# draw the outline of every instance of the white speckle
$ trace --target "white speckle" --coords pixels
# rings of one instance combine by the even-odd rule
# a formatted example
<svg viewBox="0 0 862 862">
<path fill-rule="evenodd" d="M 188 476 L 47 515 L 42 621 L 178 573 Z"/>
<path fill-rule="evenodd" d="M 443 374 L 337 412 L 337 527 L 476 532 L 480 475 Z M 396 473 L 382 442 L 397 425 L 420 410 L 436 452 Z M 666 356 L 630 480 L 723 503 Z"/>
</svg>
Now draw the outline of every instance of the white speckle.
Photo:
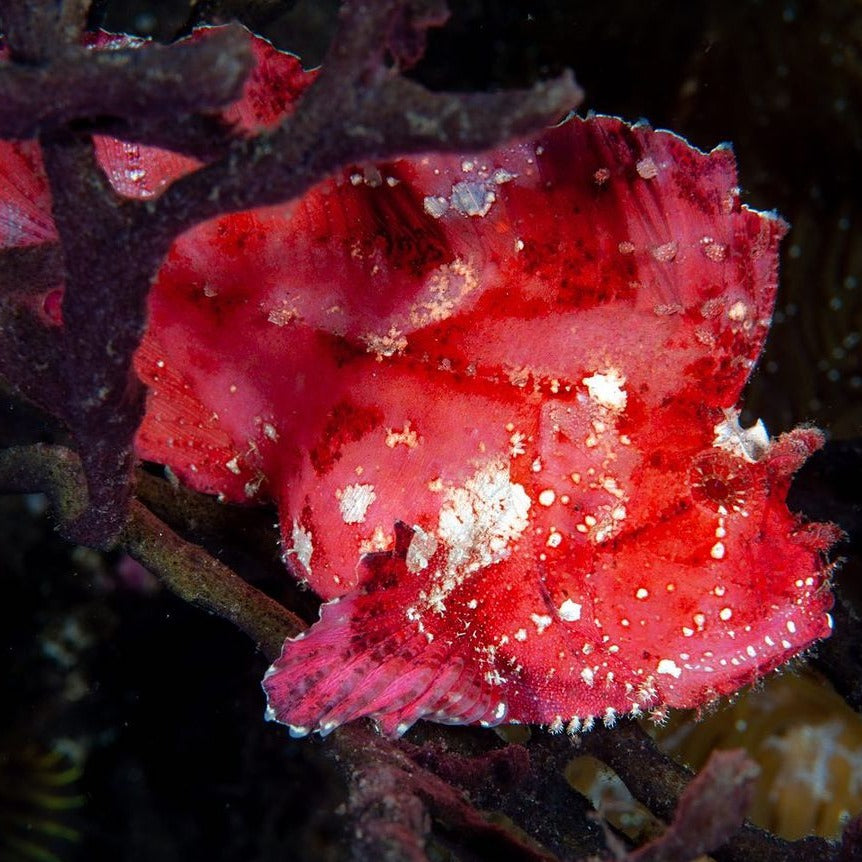
<svg viewBox="0 0 862 862">
<path fill-rule="evenodd" d="M 434 218 L 440 218 L 447 210 L 449 206 L 447 199 L 441 196 L 425 196 L 423 203 L 423 207 L 426 213 L 430 215 Z"/>
<path fill-rule="evenodd" d="M 727 247 L 721 243 L 715 241 L 713 237 L 709 236 L 704 236 L 701 240 L 701 245 L 703 252 L 708 259 L 716 263 L 725 260 L 727 253 Z"/>
<path fill-rule="evenodd" d="M 531 464 L 531 470 L 536 473 L 541 472 L 542 466 L 541 459 L 537 457 Z"/>
<path fill-rule="evenodd" d="M 526 450 L 524 446 L 525 435 L 519 432 L 514 432 L 510 438 L 510 454 L 512 458 L 514 458 L 524 454 Z"/>
<path fill-rule="evenodd" d="M 737 322 L 744 320 L 748 312 L 748 309 L 744 302 L 738 301 L 728 309 L 727 314 L 728 318 Z"/>
<path fill-rule="evenodd" d="M 725 546 L 722 542 L 718 541 L 712 547 L 710 551 L 710 556 L 716 560 L 720 560 L 724 558 L 725 554 Z"/>
<path fill-rule="evenodd" d="M 627 401 L 627 394 L 623 387 L 626 381 L 625 377 L 614 367 L 603 373 L 596 372 L 593 376 L 583 378 L 582 382 L 587 388 L 591 399 L 602 406 L 615 411 L 621 411 L 625 409 Z"/>
<path fill-rule="evenodd" d="M 603 718 L 603 723 L 605 727 L 610 728 L 614 727 L 616 723 L 616 711 L 612 707 L 608 707 L 605 711 Z"/>
<path fill-rule="evenodd" d="M 342 491 L 336 491 L 342 517 L 345 524 L 355 524 L 364 522 L 367 510 L 377 497 L 372 484 L 354 484 L 346 486 Z"/>
<path fill-rule="evenodd" d="M 558 610 L 558 613 L 561 619 L 567 622 L 573 622 L 578 621 L 581 617 L 582 605 L 577 603 L 570 599 L 566 599 L 561 605 Z"/>
<path fill-rule="evenodd" d="M 538 496 L 538 500 L 541 505 L 547 507 L 551 506 L 554 502 L 556 498 L 555 492 L 550 489 L 543 489 Z"/>
<path fill-rule="evenodd" d="M 467 603 L 467 607 L 472 610 L 475 610 L 478 606 L 478 600 L 476 599 L 472 599 Z"/>
<path fill-rule="evenodd" d="M 494 719 L 499 721 L 503 719 L 506 713 L 507 708 L 505 702 L 499 702 L 495 710 L 494 715 Z"/>
<path fill-rule="evenodd" d="M 439 516 L 438 536 L 449 546 L 448 574 L 452 576 L 457 568 L 463 567 L 470 573 L 508 557 L 510 544 L 518 539 L 528 525 L 528 513 L 531 502 L 523 486 L 512 482 L 508 466 L 498 461 L 492 461 L 479 468 L 463 487 L 448 489 Z"/>
<path fill-rule="evenodd" d="M 245 495 L 250 498 L 255 496 L 258 492 L 265 478 L 263 474 L 259 474 L 244 484 L 244 491 Z"/>
<path fill-rule="evenodd" d="M 467 216 L 482 217 L 488 213 L 496 199 L 496 194 L 485 182 L 467 181 L 462 181 L 453 185 L 450 200 L 451 206 L 463 215 Z"/>
<path fill-rule="evenodd" d="M 547 627 L 554 621 L 550 615 L 531 614 L 531 619 L 536 626 L 538 635 L 541 635 Z"/>
<path fill-rule="evenodd" d="M 657 672 L 660 674 L 670 675 L 677 679 L 681 676 L 682 670 L 677 666 L 673 660 L 669 659 L 661 659 L 657 666 Z"/>
<path fill-rule="evenodd" d="M 499 185 L 509 182 L 517 178 L 518 175 L 510 172 L 502 168 L 497 168 L 491 176 L 492 181 Z"/>
<path fill-rule="evenodd" d="M 505 677 L 501 675 L 499 671 L 495 668 L 485 673 L 484 677 L 488 684 L 498 686 L 503 685 L 508 681 Z"/>
<path fill-rule="evenodd" d="M 516 641 L 522 642 L 526 641 L 527 637 L 527 632 L 525 628 L 520 628 L 515 632 L 514 637 Z"/>
<path fill-rule="evenodd" d="M 791 620 L 788 620 L 785 625 L 787 631 L 791 634 L 795 634 L 797 630 L 795 623 Z"/>
<path fill-rule="evenodd" d="M 642 587 L 636 591 L 635 595 L 637 599 L 644 600 L 649 596 L 649 591 Z"/>
<path fill-rule="evenodd" d="M 699 612 L 693 615 L 693 619 L 698 629 L 702 629 L 705 624 L 706 618 L 704 614 Z"/>
<path fill-rule="evenodd" d="M 277 430 L 274 425 L 268 422 L 264 422 L 262 427 L 263 427 L 264 434 L 269 440 L 274 441 L 278 441 L 278 434 Z"/>
<path fill-rule="evenodd" d="M 701 237 L 700 246 L 708 259 L 715 263 L 721 263 L 727 256 L 727 246 L 715 241 L 711 236 Z"/>
<path fill-rule="evenodd" d="M 367 351 L 376 354 L 379 360 L 404 352 L 408 345 L 407 338 L 393 325 L 386 334 L 368 333 L 361 336 L 361 340 L 365 342 Z"/>
<path fill-rule="evenodd" d="M 713 592 L 715 596 L 720 597 L 724 596 L 726 592 L 726 588 L 722 586 L 718 585 L 713 588 Z"/>
<path fill-rule="evenodd" d="M 752 645 L 748 645 L 746 648 L 746 652 L 749 657 L 754 658 L 756 657 L 756 651 Z"/>
<path fill-rule="evenodd" d="M 310 562 L 313 552 L 313 546 L 312 537 L 310 531 L 306 531 L 298 522 L 294 520 L 292 528 L 292 547 L 286 550 L 285 556 L 293 554 L 302 565 L 307 572 L 311 572 Z"/>
<path fill-rule="evenodd" d="M 656 246 L 651 249 L 651 253 L 655 260 L 664 263 L 670 262 L 676 257 L 678 250 L 678 243 L 675 241 L 669 241 L 669 242 Z"/>
<path fill-rule="evenodd" d="M 587 686 L 592 686 L 594 683 L 594 673 L 591 667 L 586 667 L 581 671 L 580 675 L 582 679 Z"/>
<path fill-rule="evenodd" d="M 689 637 L 693 636 L 694 632 L 694 630 L 688 627 L 682 627 L 682 632 L 685 637 Z"/>
<path fill-rule="evenodd" d="M 417 573 L 427 568 L 429 561 L 434 555 L 437 549 L 438 543 L 433 533 L 426 532 L 417 526 L 413 526 L 414 533 L 406 553 L 406 566 L 410 572 Z"/>
<path fill-rule="evenodd" d="M 548 537 L 546 543 L 547 547 L 556 548 L 560 546 L 562 542 L 562 535 L 558 532 L 551 532 Z"/>
<path fill-rule="evenodd" d="M 642 179 L 650 179 L 655 178 L 658 174 L 658 169 L 655 163 L 651 157 L 646 157 L 637 162 L 636 167 L 637 172 Z"/>
<path fill-rule="evenodd" d="M 409 449 L 416 448 L 419 443 L 418 436 L 415 431 L 411 428 L 411 423 L 408 421 L 404 423 L 402 430 L 398 431 L 394 429 L 387 429 L 385 442 L 387 447 L 394 448 L 399 445 L 403 445 Z"/>
<path fill-rule="evenodd" d="M 755 462 L 763 455 L 770 445 L 769 435 L 761 419 L 749 428 L 743 429 L 739 423 L 739 411 L 732 408 L 725 411 L 725 419 L 714 426 L 715 438 L 713 442 L 714 447 L 722 449 L 738 456 L 749 462 Z"/>
<path fill-rule="evenodd" d="M 720 609 L 719 616 L 722 621 L 729 621 L 732 617 L 732 609 L 728 607 Z"/>
</svg>

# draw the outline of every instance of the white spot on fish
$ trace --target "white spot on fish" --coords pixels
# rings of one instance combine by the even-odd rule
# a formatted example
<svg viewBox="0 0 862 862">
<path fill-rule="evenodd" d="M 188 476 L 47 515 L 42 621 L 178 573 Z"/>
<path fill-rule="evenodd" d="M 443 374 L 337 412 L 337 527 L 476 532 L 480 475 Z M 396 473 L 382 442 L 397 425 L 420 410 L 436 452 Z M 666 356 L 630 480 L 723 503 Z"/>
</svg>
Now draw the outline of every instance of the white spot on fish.
<svg viewBox="0 0 862 862">
<path fill-rule="evenodd" d="M 658 174 L 658 169 L 655 163 L 651 157 L 647 156 L 640 160 L 636 164 L 636 170 L 640 177 L 644 179 L 650 179 L 655 178 Z"/>
<path fill-rule="evenodd" d="M 667 659 L 661 659 L 657 666 L 657 672 L 660 674 L 670 675 L 677 679 L 681 676 L 682 670 L 677 666 L 673 660 Z"/>
<path fill-rule="evenodd" d="M 581 617 L 582 605 L 577 603 L 570 599 L 566 599 L 557 611 L 561 619 L 567 622 L 573 622 L 578 621 Z"/>
<path fill-rule="evenodd" d="M 345 524 L 355 524 L 364 522 L 367 511 L 376 498 L 374 486 L 370 484 L 354 484 L 346 486 L 343 490 L 336 491 L 336 496 L 339 502 L 342 518 Z"/>
<path fill-rule="evenodd" d="M 551 625 L 552 621 L 552 617 L 548 615 L 531 614 L 531 619 L 536 626 L 537 630 L 537 633 L 541 635 L 547 627 Z"/>
<path fill-rule="evenodd" d="M 544 489 L 539 493 L 538 500 L 541 505 L 547 507 L 551 506 L 554 502 L 556 498 L 555 492 L 551 489 Z"/>
<path fill-rule="evenodd" d="M 746 429 L 742 428 L 739 423 L 739 411 L 732 408 L 725 410 L 725 419 L 714 426 L 715 438 L 713 442 L 713 446 L 729 452 L 749 462 L 756 462 L 763 455 L 770 445 L 769 435 L 762 420 L 758 420 L 754 425 Z"/>
<path fill-rule="evenodd" d="M 309 574 L 311 571 L 310 561 L 313 553 L 313 545 L 311 533 L 304 528 L 294 519 L 291 532 L 292 547 L 286 550 L 285 556 L 293 554 Z"/>
<path fill-rule="evenodd" d="M 434 534 L 423 531 L 419 526 L 413 526 L 414 534 L 408 547 L 406 555 L 406 565 L 409 571 L 416 573 L 427 568 L 429 561 L 436 551 L 438 544 Z"/>
<path fill-rule="evenodd" d="M 615 411 L 621 411 L 625 409 L 627 401 L 627 394 L 623 387 L 626 380 L 619 370 L 612 368 L 604 373 L 597 372 L 592 376 L 583 378 L 582 382 L 587 388 L 591 399 L 602 406 Z"/>
</svg>

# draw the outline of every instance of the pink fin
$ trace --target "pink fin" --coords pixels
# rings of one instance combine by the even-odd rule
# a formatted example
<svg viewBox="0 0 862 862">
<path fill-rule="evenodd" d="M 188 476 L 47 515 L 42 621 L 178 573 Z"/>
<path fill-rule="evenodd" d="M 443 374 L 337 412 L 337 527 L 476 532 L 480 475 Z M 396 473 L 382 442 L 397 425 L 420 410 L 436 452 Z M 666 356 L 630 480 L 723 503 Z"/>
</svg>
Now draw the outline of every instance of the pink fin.
<svg viewBox="0 0 862 862">
<path fill-rule="evenodd" d="M 469 642 L 443 638 L 438 641 L 413 625 L 403 624 L 416 588 L 405 582 L 405 538 L 409 540 L 414 531 L 398 524 L 396 551 L 367 555 L 359 566 L 363 571 L 362 590 L 322 605 L 320 619 L 307 633 L 286 641 L 281 655 L 267 673 L 263 682 L 269 700 L 268 716 L 289 726 L 292 735 L 302 736 L 315 731 L 325 735 L 341 724 L 366 715 L 376 720 L 382 732 L 393 737 L 403 734 L 415 721 L 427 717 L 443 723 L 498 723 L 504 719 L 490 686 L 482 683 L 475 661 L 468 660 Z"/>
</svg>

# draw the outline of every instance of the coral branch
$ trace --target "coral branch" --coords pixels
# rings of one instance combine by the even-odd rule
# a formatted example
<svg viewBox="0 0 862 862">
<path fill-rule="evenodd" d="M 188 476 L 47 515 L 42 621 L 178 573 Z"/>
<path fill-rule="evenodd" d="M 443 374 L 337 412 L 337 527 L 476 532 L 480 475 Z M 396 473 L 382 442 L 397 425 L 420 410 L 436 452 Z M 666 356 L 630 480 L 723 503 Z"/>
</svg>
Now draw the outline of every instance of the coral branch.
<svg viewBox="0 0 862 862">
<path fill-rule="evenodd" d="M 120 536 L 120 543 L 132 557 L 156 574 L 174 592 L 186 601 L 230 621 L 248 635 L 268 658 L 277 655 L 286 637 L 298 635 L 306 625 L 284 607 L 249 585 L 231 570 L 197 546 L 184 541 L 139 503 L 133 503 L 130 519 Z"/>
<path fill-rule="evenodd" d="M 237 98 L 252 63 L 247 34 L 242 28 L 233 26 L 219 30 L 206 39 L 168 47 L 152 45 L 144 52 L 132 48 L 109 51 L 92 51 L 74 47 L 61 56 L 42 66 L 9 65 L 0 67 L 0 137 L 29 138 L 72 121 L 109 117 L 123 119 L 131 130 L 159 121 L 168 121 L 181 127 L 189 122 L 182 116 L 191 112 L 218 108 Z M 154 139 L 152 134 L 136 135 L 132 130 L 131 137 Z"/>
<path fill-rule="evenodd" d="M 531 862 L 551 862 L 558 857 L 516 832 L 490 822 L 447 782 L 415 764 L 400 747 L 370 733 L 366 727 L 354 724 L 341 729 L 335 734 L 338 756 L 345 767 L 351 786 L 348 809 L 354 824 L 353 849 L 355 859 L 425 860 L 424 845 L 434 819 L 437 839 L 458 848 L 458 858 L 514 858 Z"/>
<path fill-rule="evenodd" d="M 627 722 L 610 731 L 600 728 L 583 738 L 584 750 L 602 760 L 618 774 L 636 797 L 655 814 L 668 822 L 672 820 L 685 786 L 691 778 L 690 771 L 659 752 L 652 740 L 637 724 Z M 755 859 L 759 862 L 833 862 L 838 859 L 839 847 L 823 838 L 807 838 L 800 841 L 790 842 L 776 838 L 763 830 L 747 825 L 721 848 L 715 850 L 710 854 L 719 862 L 747 862 Z"/>
<path fill-rule="evenodd" d="M 340 23 L 320 75 L 302 99 L 295 114 L 285 120 L 279 128 L 249 141 L 236 141 L 223 159 L 174 183 L 156 203 L 156 217 L 166 231 L 176 233 L 215 215 L 279 202 L 298 196 L 327 174 L 349 162 L 427 151 L 481 150 L 559 119 L 581 101 L 582 93 L 568 72 L 556 79 L 537 84 L 531 90 L 484 94 L 432 93 L 381 63 L 386 49 L 409 62 L 428 27 L 441 22 L 443 15 L 440 3 L 414 3 L 390 0 L 367 7 L 352 3 L 345 4 L 340 15 Z"/>
<path fill-rule="evenodd" d="M 482 809 L 501 811 L 550 850 L 564 858 L 581 858 L 594 856 L 603 850 L 605 843 L 601 829 L 592 815 L 590 803 L 570 786 L 564 775 L 565 764 L 577 753 L 568 737 L 539 734 L 524 747 L 511 745 L 469 758 L 454 754 L 441 745 L 413 750 L 411 757 L 446 780 L 467 791 L 475 804 Z"/>
<path fill-rule="evenodd" d="M 57 134 L 43 140 L 43 154 L 52 192 L 54 221 L 62 243 L 65 267 L 65 292 L 63 298 L 62 356 L 56 356 L 65 397 L 55 408 L 69 427 L 78 444 L 90 491 L 90 507 L 73 531 L 79 542 L 95 547 L 108 545 L 125 520 L 131 470 L 133 465 L 132 439 L 143 415 L 145 391 L 132 372 L 131 360 L 144 329 L 150 277 L 166 249 L 143 245 L 136 240 L 139 205 L 116 197 L 95 161 L 92 143 L 70 134 Z M 80 231 L 80 225 L 90 223 L 96 230 Z"/>
<path fill-rule="evenodd" d="M 235 142 L 221 160 L 175 182 L 155 203 L 155 216 L 166 232 L 176 233 L 222 213 L 277 203 L 297 196 L 343 164 L 425 151 L 479 150 L 555 120 L 578 103 L 581 94 L 570 74 L 537 85 L 531 90 L 491 94 L 435 94 L 405 79 L 393 79 L 364 91 L 354 109 L 319 113 L 310 106 L 324 100 L 341 107 L 343 100 L 337 93 L 339 82 L 322 74 L 307 94 L 296 114 L 288 119 L 275 132 L 263 134 L 253 140 Z"/>
<path fill-rule="evenodd" d="M 58 400 L 59 390 L 55 357 L 58 352 L 59 332 L 49 329 L 27 305 L 13 305 L 0 297 L 0 375 L 19 393 L 44 410 L 53 412 L 62 399 Z"/>
<path fill-rule="evenodd" d="M 0 296 L 6 297 L 14 293 L 25 292 L 40 296 L 56 285 L 57 274 L 62 268 L 62 255 L 59 245 L 46 243 L 42 245 L 6 249 L 0 252 Z"/>
<path fill-rule="evenodd" d="M 62 525 L 75 521 L 87 507 L 86 485 L 79 457 L 66 447 L 36 444 L 31 446 L 16 446 L 0 451 L 0 493 L 44 493 L 48 498 L 54 515 L 62 531 Z"/>
<path fill-rule="evenodd" d="M 37 63 L 65 52 L 78 38 L 84 27 L 92 0 L 8 0 L 0 10 L 0 27 L 5 35 L 13 59 L 20 62 Z"/>
<path fill-rule="evenodd" d="M 306 627 L 302 621 L 281 605 L 253 588 L 232 571 L 198 547 L 183 540 L 140 503 L 134 503 L 129 520 L 116 543 L 156 575 L 175 593 L 186 601 L 230 621 L 248 635 L 271 660 L 277 655 L 285 638 L 297 634 Z M 80 458 L 67 448 L 37 444 L 32 446 L 12 447 L 0 452 L 0 493 L 46 493 L 62 535 L 76 534 L 82 513 L 88 509 L 87 488 Z"/>
<path fill-rule="evenodd" d="M 658 862 L 670 858 L 694 857 L 709 852 L 722 845 L 739 831 L 753 796 L 755 779 L 760 769 L 741 751 L 715 751 L 702 769 L 688 785 L 679 800 L 672 823 L 662 836 L 630 855 L 631 862 Z"/>
</svg>

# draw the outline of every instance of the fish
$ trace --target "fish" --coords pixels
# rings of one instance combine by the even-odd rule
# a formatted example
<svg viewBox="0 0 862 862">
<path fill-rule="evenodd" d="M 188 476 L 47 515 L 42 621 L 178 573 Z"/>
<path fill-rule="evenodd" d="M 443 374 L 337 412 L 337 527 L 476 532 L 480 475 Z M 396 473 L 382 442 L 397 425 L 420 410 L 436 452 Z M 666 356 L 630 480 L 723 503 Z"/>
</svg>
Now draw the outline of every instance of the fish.
<svg viewBox="0 0 862 862">
<path fill-rule="evenodd" d="M 277 505 L 286 568 L 322 600 L 319 620 L 285 645 L 264 679 L 268 715 L 298 737 L 369 716 L 386 735 L 399 736 L 421 719 L 447 724 L 531 723 L 570 733 L 671 707 L 699 707 L 754 682 L 831 632 L 828 550 L 840 533 L 830 524 L 806 522 L 785 505 L 792 475 L 823 442 L 822 432 L 806 425 L 771 438 L 762 423 L 740 424 L 741 397 L 767 336 L 777 288 L 778 246 L 787 226 L 776 214 L 756 211 L 741 203 L 733 152 L 725 145 L 704 153 L 672 133 L 613 117 L 572 115 L 559 125 L 484 152 L 422 155 L 347 165 L 293 202 L 212 219 L 177 238 L 152 284 L 149 325 L 134 364 L 150 395 L 135 445 L 140 458 L 167 466 L 180 482 L 228 501 Z M 296 100 L 303 90 L 297 58 L 258 43 L 259 73 L 251 87 L 289 78 Z M 160 150 L 134 152 L 135 183 L 112 181 L 122 194 L 151 197 L 164 183 Z M 131 155 L 106 146 L 99 153 L 108 178 L 127 177 Z M 188 169 L 165 159 L 165 174 Z"/>
</svg>

